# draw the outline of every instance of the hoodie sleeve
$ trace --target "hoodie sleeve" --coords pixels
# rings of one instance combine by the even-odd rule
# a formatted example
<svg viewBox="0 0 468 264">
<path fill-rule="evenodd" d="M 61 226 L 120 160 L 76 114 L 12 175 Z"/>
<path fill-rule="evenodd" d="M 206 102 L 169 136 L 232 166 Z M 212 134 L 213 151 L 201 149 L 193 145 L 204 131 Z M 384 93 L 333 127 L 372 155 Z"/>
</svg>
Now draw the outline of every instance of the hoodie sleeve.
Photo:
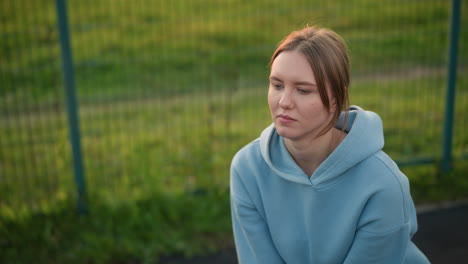
<svg viewBox="0 0 468 264">
<path fill-rule="evenodd" d="M 406 250 L 408 246 L 409 226 L 405 225 L 393 231 L 381 234 L 376 234 L 361 230 L 357 231 L 353 244 L 344 262 L 345 264 L 372 263 L 386 263 L 390 264 L 395 263 L 404 263 L 404 259 L 406 254 Z"/>
<path fill-rule="evenodd" d="M 356 264 L 360 263 L 364 264 L 369 263 L 389 264 L 398 263 L 427 264 L 431 264 L 428 260 L 416 246 L 408 239 L 410 227 L 406 224 L 396 230 L 382 234 L 376 234 L 361 230 L 357 232 L 354 242 L 343 264 Z"/>
<path fill-rule="evenodd" d="M 369 263 L 380 263 L 384 264 L 403 263 L 425 264 L 429 262 L 425 257 L 413 243 L 411 239 L 417 229 L 417 219 L 414 204 L 409 193 L 409 184 L 407 178 L 400 173 L 394 173 L 395 170 L 391 170 L 391 177 L 386 177 L 387 181 L 381 180 L 383 183 L 371 197 L 366 204 L 358 222 L 358 227 L 355 234 L 354 240 L 348 253 L 344 263 L 348 264 Z"/>
<path fill-rule="evenodd" d="M 387 184 L 387 188 L 383 188 L 377 192 L 368 200 L 359 220 L 353 243 L 344 263 L 348 264 L 352 264 L 383 263 L 381 264 L 403 263 L 410 240 L 412 227 L 408 210 L 404 210 L 410 205 L 405 205 L 405 200 L 397 188 L 392 188 L 392 184 Z"/>
<path fill-rule="evenodd" d="M 273 243 L 266 221 L 252 202 L 241 180 L 233 168 L 231 171 L 231 208 L 233 228 L 237 254 L 239 264 L 247 263 L 249 264 L 264 263 L 274 264 L 279 263 L 285 263 L 278 253 Z"/>
</svg>

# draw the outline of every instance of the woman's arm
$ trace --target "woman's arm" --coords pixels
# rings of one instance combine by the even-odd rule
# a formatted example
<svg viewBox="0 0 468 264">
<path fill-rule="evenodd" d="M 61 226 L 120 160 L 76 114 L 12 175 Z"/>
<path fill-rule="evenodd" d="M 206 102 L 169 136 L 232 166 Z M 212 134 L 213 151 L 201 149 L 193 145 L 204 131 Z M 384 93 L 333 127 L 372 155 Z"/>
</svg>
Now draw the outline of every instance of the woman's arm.
<svg viewBox="0 0 468 264">
<path fill-rule="evenodd" d="M 386 263 L 390 264 L 397 263 L 426 264 L 431 263 L 424 255 L 408 238 L 410 235 L 410 228 L 409 223 L 396 230 L 382 234 L 374 234 L 361 230 L 356 233 L 356 237 L 350 250 L 344 262 L 346 264 L 369 263 Z"/>
<path fill-rule="evenodd" d="M 273 242 L 266 222 L 251 200 L 247 190 L 238 175 L 233 168 L 231 171 L 231 208 L 233 228 L 237 254 L 239 263 L 246 263 L 250 264 L 261 263 L 285 263 L 278 253 Z"/>
<path fill-rule="evenodd" d="M 404 260 L 409 241 L 409 225 L 405 224 L 397 229 L 386 233 L 378 234 L 362 230 L 358 230 L 350 250 L 344 262 L 345 264 L 385 263 L 391 264 L 396 263 L 404 263 Z"/>
<path fill-rule="evenodd" d="M 279 255 L 272 241 L 267 225 L 258 212 L 255 207 L 232 198 L 231 203 L 234 235 L 238 259 L 239 263 L 285 263 Z"/>
<path fill-rule="evenodd" d="M 412 237 L 417 229 L 417 218 L 414 204 L 409 191 L 409 183 L 406 177 L 399 173 L 392 173 L 391 175 L 395 180 L 387 181 L 371 195 L 364 208 L 360 216 L 355 235 L 354 240 L 344 262 L 348 264 L 367 263 L 406 263 L 423 264 L 430 263 L 427 259 L 411 241 Z"/>
</svg>

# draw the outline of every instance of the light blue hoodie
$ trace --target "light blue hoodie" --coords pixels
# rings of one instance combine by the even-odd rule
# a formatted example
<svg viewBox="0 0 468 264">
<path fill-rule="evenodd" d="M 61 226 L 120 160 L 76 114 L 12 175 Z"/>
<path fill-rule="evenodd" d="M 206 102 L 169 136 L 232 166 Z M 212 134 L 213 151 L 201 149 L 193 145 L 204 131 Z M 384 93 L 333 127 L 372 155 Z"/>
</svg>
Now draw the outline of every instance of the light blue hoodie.
<svg viewBox="0 0 468 264">
<path fill-rule="evenodd" d="M 231 167 L 231 205 L 234 235 L 239 263 L 245 264 L 258 263 L 267 264 L 282 263 L 295 264 L 318 263 L 352 263 L 356 264 L 377 263 L 430 263 L 427 259 L 411 240 L 417 229 L 417 223 L 414 205 L 410 195 L 408 179 L 400 171 L 395 163 L 381 150 L 384 144 L 382 122 L 378 115 L 355 106 L 350 108 L 347 129 L 348 134 L 340 144 L 309 178 L 295 162 L 285 147 L 282 137 L 278 135 L 273 125 L 265 129 L 260 137 L 243 148 L 235 155 Z M 343 114 L 336 127 L 342 128 Z"/>
</svg>

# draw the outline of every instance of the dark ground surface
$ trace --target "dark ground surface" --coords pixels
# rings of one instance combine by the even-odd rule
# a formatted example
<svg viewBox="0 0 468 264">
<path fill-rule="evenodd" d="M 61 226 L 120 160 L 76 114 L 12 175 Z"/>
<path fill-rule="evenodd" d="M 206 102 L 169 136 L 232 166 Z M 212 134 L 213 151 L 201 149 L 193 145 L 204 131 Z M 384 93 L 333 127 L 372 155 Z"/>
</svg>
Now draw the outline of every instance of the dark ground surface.
<svg viewBox="0 0 468 264">
<path fill-rule="evenodd" d="M 424 210 L 425 212 L 418 213 L 418 220 L 419 228 L 413 239 L 414 243 L 422 250 L 433 264 L 468 263 L 468 203 L 436 209 Z M 221 252 L 205 256 L 201 256 L 190 259 L 185 259 L 181 257 L 173 257 L 162 259 L 159 263 L 164 264 L 237 264 L 235 249 L 231 247 L 223 250 Z"/>
</svg>

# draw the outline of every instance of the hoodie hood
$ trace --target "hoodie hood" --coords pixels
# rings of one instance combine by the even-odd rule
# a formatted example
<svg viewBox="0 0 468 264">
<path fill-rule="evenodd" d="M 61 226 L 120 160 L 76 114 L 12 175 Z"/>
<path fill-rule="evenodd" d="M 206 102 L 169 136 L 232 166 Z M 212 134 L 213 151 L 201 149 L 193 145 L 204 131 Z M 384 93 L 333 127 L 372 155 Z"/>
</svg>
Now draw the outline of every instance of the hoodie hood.
<svg viewBox="0 0 468 264">
<path fill-rule="evenodd" d="M 296 163 L 286 148 L 282 137 L 278 135 L 273 124 L 266 128 L 261 134 L 260 138 L 261 154 L 265 161 L 272 170 L 281 177 L 289 181 L 318 187 L 322 187 L 328 183 L 336 179 L 350 168 L 382 149 L 384 144 L 382 121 L 376 113 L 364 110 L 357 106 L 351 106 L 347 112 L 348 116 L 345 130 L 348 134 L 332 153 L 327 158 L 315 171 L 310 178 L 303 171 Z M 347 117 L 343 111 L 335 127 L 341 130 Z"/>
</svg>

